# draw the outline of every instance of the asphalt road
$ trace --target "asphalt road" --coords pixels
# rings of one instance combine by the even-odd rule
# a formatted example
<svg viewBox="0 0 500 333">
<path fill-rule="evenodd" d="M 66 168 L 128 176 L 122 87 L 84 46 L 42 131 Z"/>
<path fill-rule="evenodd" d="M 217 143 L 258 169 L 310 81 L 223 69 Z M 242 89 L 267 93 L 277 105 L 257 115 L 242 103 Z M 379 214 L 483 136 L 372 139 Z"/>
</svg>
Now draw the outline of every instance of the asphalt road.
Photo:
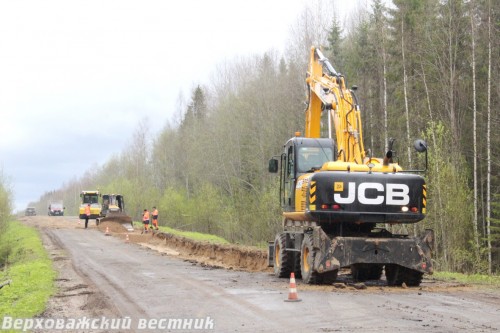
<svg viewBox="0 0 500 333">
<path fill-rule="evenodd" d="M 491 332 L 500 330 L 500 292 L 473 288 L 459 289 L 393 288 L 383 287 L 365 290 L 337 289 L 332 286 L 315 288 L 297 283 L 299 302 L 285 302 L 289 292 L 289 281 L 276 278 L 267 272 L 253 273 L 204 267 L 197 264 L 151 250 L 102 233 L 95 229 L 69 228 L 43 228 L 45 233 L 62 247 L 78 273 L 87 281 L 93 284 L 122 317 L 128 316 L 132 318 L 132 328 L 137 328 L 136 323 L 141 319 L 184 318 L 210 318 L 216 332 L 427 332 Z"/>
</svg>

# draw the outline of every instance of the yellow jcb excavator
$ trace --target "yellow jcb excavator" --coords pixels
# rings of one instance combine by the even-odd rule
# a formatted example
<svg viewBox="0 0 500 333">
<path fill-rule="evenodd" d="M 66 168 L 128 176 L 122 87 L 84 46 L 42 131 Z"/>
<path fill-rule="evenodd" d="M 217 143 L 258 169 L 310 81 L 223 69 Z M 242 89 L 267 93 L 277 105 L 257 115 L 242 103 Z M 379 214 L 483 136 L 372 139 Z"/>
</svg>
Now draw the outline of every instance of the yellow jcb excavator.
<svg viewBox="0 0 500 333">
<path fill-rule="evenodd" d="M 274 242 L 269 249 L 269 260 L 277 277 L 289 277 L 292 271 L 306 283 L 330 283 L 334 281 L 340 268 L 350 268 L 352 276 L 355 280 L 361 281 L 381 278 L 384 269 L 388 285 L 398 285 L 419 286 L 424 273 L 432 273 L 431 253 L 433 248 L 434 236 L 432 230 L 428 230 L 420 237 L 413 237 L 407 234 L 394 234 L 382 227 L 387 224 L 402 224 L 415 223 L 425 218 L 426 210 L 426 184 L 422 177 L 413 173 L 424 170 L 402 171 L 402 167 L 393 162 L 392 140 L 384 158 L 375 158 L 366 153 L 363 146 L 360 110 L 353 89 L 347 89 L 344 76 L 337 72 L 319 49 L 312 47 L 306 81 L 309 97 L 305 120 L 305 137 L 298 134 L 287 142 L 281 155 L 270 160 L 269 172 L 280 172 L 280 201 L 283 211 L 283 231 L 277 234 Z M 425 141 L 417 140 L 415 144 L 416 151 L 427 153 Z"/>
</svg>

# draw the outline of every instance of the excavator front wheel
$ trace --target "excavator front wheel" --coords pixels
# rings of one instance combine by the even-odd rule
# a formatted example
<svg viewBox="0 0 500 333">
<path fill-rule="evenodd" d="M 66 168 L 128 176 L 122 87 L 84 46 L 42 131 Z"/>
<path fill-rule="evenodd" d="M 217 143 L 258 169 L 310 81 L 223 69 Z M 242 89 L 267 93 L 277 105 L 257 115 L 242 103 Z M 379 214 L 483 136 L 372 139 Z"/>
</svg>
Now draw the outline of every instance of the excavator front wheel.
<svg viewBox="0 0 500 333">
<path fill-rule="evenodd" d="M 312 234 L 304 234 L 304 237 L 301 248 L 301 273 L 302 279 L 305 283 L 310 284 L 315 284 L 320 282 L 319 275 L 314 269 L 314 262 L 317 252 L 317 251 L 313 246 L 313 239 Z"/>
<path fill-rule="evenodd" d="M 274 244 L 274 272 L 275 276 L 280 278 L 289 277 L 292 271 L 293 267 L 293 253 L 286 251 L 286 233 L 281 233 L 276 236 Z"/>
</svg>

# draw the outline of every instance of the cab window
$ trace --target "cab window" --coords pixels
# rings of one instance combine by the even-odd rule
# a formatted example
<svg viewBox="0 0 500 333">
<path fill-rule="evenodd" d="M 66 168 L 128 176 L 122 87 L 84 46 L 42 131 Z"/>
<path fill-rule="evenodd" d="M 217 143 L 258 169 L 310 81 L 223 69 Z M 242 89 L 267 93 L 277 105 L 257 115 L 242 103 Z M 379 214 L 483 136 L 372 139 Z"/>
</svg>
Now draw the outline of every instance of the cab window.
<svg viewBox="0 0 500 333">
<path fill-rule="evenodd" d="M 324 163 L 333 160 L 333 152 L 330 148 L 314 147 L 300 147 L 298 153 L 297 171 L 300 173 L 310 172 L 313 170 L 317 170 L 321 168 Z"/>
</svg>

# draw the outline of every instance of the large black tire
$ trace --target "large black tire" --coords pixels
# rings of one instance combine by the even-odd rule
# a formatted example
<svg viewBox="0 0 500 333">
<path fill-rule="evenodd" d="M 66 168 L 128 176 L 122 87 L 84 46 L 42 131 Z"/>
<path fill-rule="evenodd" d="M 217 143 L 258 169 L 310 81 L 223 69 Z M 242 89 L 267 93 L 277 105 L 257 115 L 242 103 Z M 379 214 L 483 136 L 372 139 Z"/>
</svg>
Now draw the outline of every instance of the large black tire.
<svg viewBox="0 0 500 333">
<path fill-rule="evenodd" d="M 423 275 L 423 273 L 418 271 L 406 268 L 404 268 L 403 273 L 403 280 L 407 286 L 412 287 L 414 287 L 419 286 L 422 281 Z"/>
<path fill-rule="evenodd" d="M 388 286 L 400 286 L 404 283 L 408 286 L 419 286 L 422 280 L 423 273 L 418 271 L 407 268 L 395 264 L 385 265 L 385 272 Z"/>
<path fill-rule="evenodd" d="M 312 234 L 304 234 L 304 237 L 301 248 L 301 276 L 304 283 L 311 284 L 317 284 L 321 282 L 319 274 L 314 270 L 314 262 L 317 252 L 313 246 L 313 239 Z"/>
<path fill-rule="evenodd" d="M 370 280 L 378 280 L 382 277 L 383 265 L 377 264 L 355 264 L 351 266 L 351 274 L 354 281 L 358 281 L 360 282 Z"/>
<path fill-rule="evenodd" d="M 293 261 L 294 263 L 293 270 L 295 274 L 295 278 L 302 278 L 301 269 L 301 256 L 300 252 L 293 252 Z"/>
<path fill-rule="evenodd" d="M 398 265 L 392 264 L 387 264 L 389 265 L 385 265 L 385 273 L 388 287 L 389 286 L 400 286 L 403 282 L 400 276 L 401 275 L 399 271 L 402 267 Z"/>
<path fill-rule="evenodd" d="M 325 273 L 320 274 L 318 277 L 318 281 L 319 281 L 323 284 L 331 285 L 332 284 L 336 281 L 338 273 L 338 268 L 337 270 L 331 271 L 329 271 Z"/>
<path fill-rule="evenodd" d="M 274 244 L 274 273 L 276 277 L 282 278 L 286 277 L 290 277 L 290 273 L 293 271 L 294 261 L 294 257 L 292 252 L 286 251 L 286 233 L 281 233 L 276 236 Z"/>
</svg>

